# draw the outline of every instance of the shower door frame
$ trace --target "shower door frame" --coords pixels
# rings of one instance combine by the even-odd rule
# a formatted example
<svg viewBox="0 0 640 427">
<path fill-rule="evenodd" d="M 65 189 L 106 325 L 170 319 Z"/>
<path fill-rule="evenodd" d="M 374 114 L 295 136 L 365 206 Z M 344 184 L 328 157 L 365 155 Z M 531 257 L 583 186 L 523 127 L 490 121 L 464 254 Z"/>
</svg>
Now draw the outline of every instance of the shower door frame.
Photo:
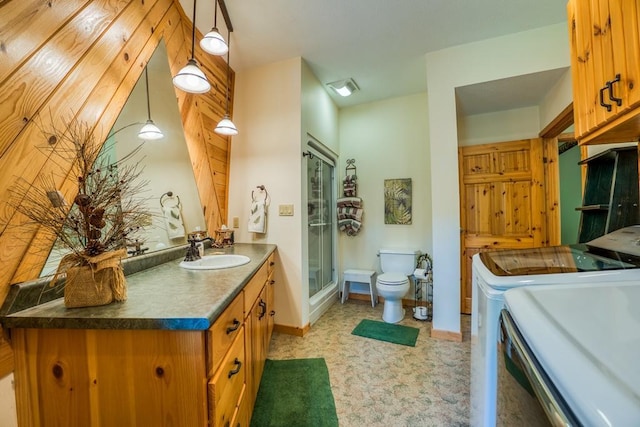
<svg viewBox="0 0 640 427">
<path fill-rule="evenodd" d="M 311 195 L 309 189 L 311 178 L 309 174 L 309 162 L 317 158 L 331 167 L 330 186 L 330 198 L 328 204 L 328 210 L 327 217 L 329 221 L 331 240 L 331 270 L 329 278 L 315 294 L 311 296 L 311 279 L 310 274 L 307 274 L 307 289 L 309 293 L 310 319 L 312 323 L 321 315 L 328 306 L 327 304 L 338 298 L 338 290 L 337 243 L 338 237 L 336 215 L 337 185 L 336 174 L 337 156 L 331 154 L 321 143 L 311 136 L 308 136 L 306 147 L 305 160 L 305 168 L 306 204 L 308 205 L 311 199 Z M 309 214 L 307 210 L 306 219 L 306 228 L 307 252 L 306 263 L 307 271 L 311 272 L 310 241 L 311 225 L 309 222 Z M 327 272 L 325 271 L 322 276 L 326 277 Z M 321 259 L 319 264 L 323 264 Z"/>
</svg>

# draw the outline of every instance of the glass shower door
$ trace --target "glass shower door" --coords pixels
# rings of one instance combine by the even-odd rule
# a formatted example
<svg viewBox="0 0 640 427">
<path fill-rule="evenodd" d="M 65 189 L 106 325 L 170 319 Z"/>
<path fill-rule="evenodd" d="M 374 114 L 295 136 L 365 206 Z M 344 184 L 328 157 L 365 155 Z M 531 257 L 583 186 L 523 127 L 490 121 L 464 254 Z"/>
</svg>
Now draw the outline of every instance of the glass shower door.
<svg viewBox="0 0 640 427">
<path fill-rule="evenodd" d="M 307 175 L 308 179 L 307 188 L 308 221 L 309 287 L 309 296 L 312 297 L 326 287 L 335 282 L 334 273 L 334 216 L 335 197 L 333 188 L 334 170 L 333 162 L 311 149 L 307 157 Z"/>
</svg>

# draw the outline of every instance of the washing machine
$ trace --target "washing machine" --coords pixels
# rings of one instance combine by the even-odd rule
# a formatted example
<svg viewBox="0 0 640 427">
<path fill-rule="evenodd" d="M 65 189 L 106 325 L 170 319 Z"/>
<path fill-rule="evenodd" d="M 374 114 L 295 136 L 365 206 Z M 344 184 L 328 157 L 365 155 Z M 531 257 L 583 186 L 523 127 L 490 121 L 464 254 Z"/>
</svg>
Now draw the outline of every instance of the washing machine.
<svg viewBox="0 0 640 427">
<path fill-rule="evenodd" d="M 640 425 L 640 374 L 637 357 L 640 352 L 640 318 L 637 314 L 637 303 L 640 299 L 640 283 L 619 282 L 615 283 L 601 282 L 596 283 L 561 286 L 539 286 L 514 289 L 505 293 L 505 305 L 500 318 L 500 345 L 498 355 L 498 426 L 584 426 L 603 427 Z"/>
<path fill-rule="evenodd" d="M 580 284 L 601 282 L 612 283 L 629 283 L 640 282 L 640 224 L 620 229 L 584 244 L 536 248 L 489 251 L 474 255 L 472 262 L 471 376 L 471 426 L 496 426 L 497 378 L 497 354 L 499 321 L 500 313 L 504 306 L 504 294 L 507 290 L 523 286 Z"/>
</svg>

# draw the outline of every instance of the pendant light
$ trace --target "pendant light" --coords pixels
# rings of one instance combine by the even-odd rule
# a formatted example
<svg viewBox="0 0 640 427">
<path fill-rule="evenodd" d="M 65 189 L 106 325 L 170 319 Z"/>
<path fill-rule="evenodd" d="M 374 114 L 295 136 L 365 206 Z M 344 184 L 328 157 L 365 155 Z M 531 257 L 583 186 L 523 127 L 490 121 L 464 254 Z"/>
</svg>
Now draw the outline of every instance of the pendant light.
<svg viewBox="0 0 640 427">
<path fill-rule="evenodd" d="M 226 112 L 222 120 L 221 120 L 213 131 L 217 133 L 223 135 L 237 135 L 238 131 L 236 127 L 231 120 L 229 114 L 230 83 L 230 66 L 229 51 L 227 51 L 227 81 L 226 104 Z M 230 33 L 228 30 L 228 41 L 230 46 Z"/>
<path fill-rule="evenodd" d="M 204 36 L 200 43 L 201 48 L 205 51 L 213 55 L 222 56 L 228 52 L 228 47 L 227 43 L 223 37 L 218 30 L 217 25 L 217 18 L 218 2 L 219 1 L 215 0 L 214 7 L 214 25 L 211 31 Z"/>
<path fill-rule="evenodd" d="M 199 67 L 195 59 L 195 43 L 196 21 L 196 0 L 194 0 L 193 5 L 192 39 L 192 54 L 187 64 L 177 75 L 173 77 L 173 82 L 175 86 L 184 91 L 191 93 L 205 93 L 209 91 L 211 87 L 206 77 Z"/>
<path fill-rule="evenodd" d="M 155 140 L 163 138 L 164 136 L 160 129 L 156 126 L 151 118 L 149 96 L 149 88 L 147 67 L 145 65 L 145 81 L 146 95 L 148 118 L 146 124 L 141 128 L 138 134 L 138 137 L 144 140 Z"/>
</svg>

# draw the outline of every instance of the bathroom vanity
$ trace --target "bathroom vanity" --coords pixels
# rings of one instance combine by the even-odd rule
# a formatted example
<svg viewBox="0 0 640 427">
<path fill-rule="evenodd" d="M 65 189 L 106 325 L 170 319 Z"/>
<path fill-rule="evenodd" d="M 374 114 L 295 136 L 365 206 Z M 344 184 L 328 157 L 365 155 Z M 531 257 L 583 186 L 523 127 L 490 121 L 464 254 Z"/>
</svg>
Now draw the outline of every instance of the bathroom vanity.
<svg viewBox="0 0 640 427">
<path fill-rule="evenodd" d="M 90 426 L 123 425 L 136 426 L 248 426 L 273 328 L 275 245 L 237 244 L 223 252 L 248 256 L 251 262 L 237 267 L 217 270 L 191 270 L 180 268 L 179 259 L 127 276 L 128 298 L 125 302 L 90 308 L 66 309 L 60 299 L 11 314 L 1 319 L 4 328 L 8 330 L 15 357 L 15 383 L 18 418 L 20 426 L 63 425 Z M 221 251 L 212 249 L 207 254 Z"/>
</svg>

